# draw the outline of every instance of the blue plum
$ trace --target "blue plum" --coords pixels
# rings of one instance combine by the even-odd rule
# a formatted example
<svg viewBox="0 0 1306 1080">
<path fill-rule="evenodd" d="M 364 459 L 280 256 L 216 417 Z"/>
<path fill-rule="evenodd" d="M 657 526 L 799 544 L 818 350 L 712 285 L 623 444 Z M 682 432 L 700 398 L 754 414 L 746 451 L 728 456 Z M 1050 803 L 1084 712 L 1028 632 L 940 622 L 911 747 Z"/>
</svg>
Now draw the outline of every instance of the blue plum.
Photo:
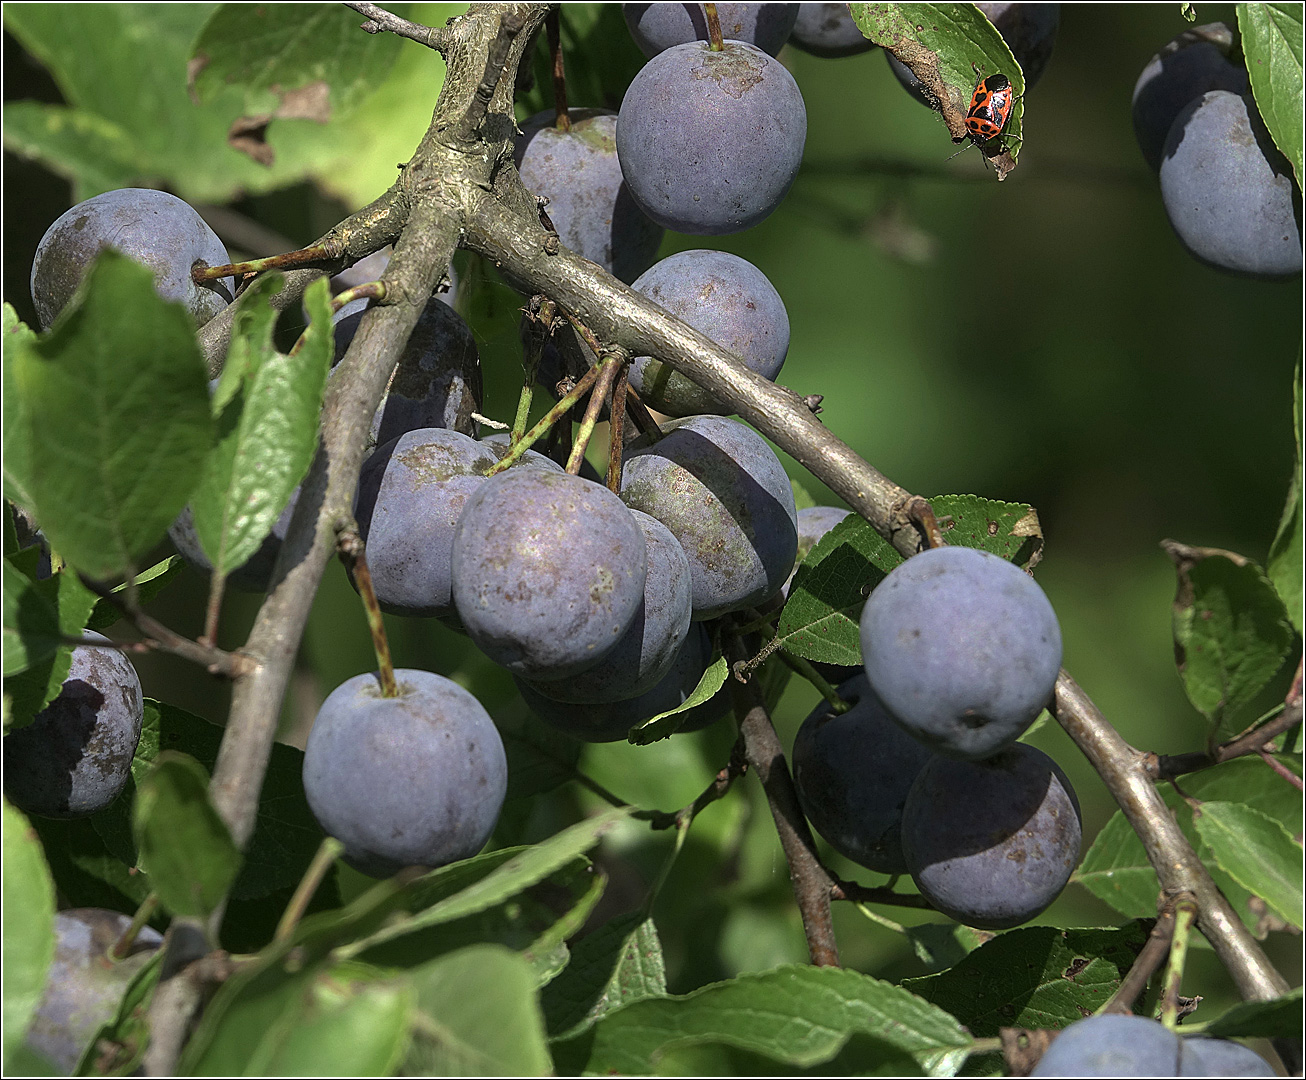
<svg viewBox="0 0 1306 1080">
<path fill-rule="evenodd" d="M 675 45 L 710 40 L 703 5 L 688 3 L 624 3 L 623 14 L 633 39 L 646 56 L 651 57 Z M 800 4 L 766 3 L 718 3 L 717 9 L 722 38 L 746 42 L 775 57 L 789 37 L 799 16 Z"/>
<path fill-rule="evenodd" d="M 466 502 L 454 533 L 452 556 L 453 597 L 459 618 L 474 643 L 494 661 L 523 677 L 547 680 L 570 677 L 598 663 L 616 645 L 631 623 L 643 597 L 648 562 L 644 534 L 625 505 L 603 486 L 570 474 L 538 468 L 513 468 L 487 479 Z"/>
<path fill-rule="evenodd" d="M 212 267 L 231 262 L 223 243 L 192 207 L 174 195 L 153 189 L 127 188 L 102 193 L 71 208 L 53 223 L 39 242 L 31 273 L 31 293 L 42 327 L 49 327 L 67 303 L 102 247 L 111 247 L 153 271 L 158 292 L 164 299 L 182 303 L 195 321 L 201 326 L 231 302 L 232 279 L 198 286 L 191 279 L 192 266 L 199 260 Z"/>
<path fill-rule="evenodd" d="M 1301 194 L 1295 185 L 1291 165 L 1275 146 L 1250 96 L 1215 90 L 1189 102 L 1178 115 L 1165 140 L 1159 172 L 1162 198 L 1174 231 L 1190 253 L 1208 265 L 1257 278 L 1282 278 L 1300 274 L 1303 264 L 1302 237 L 1300 225 Z"/>
<path fill-rule="evenodd" d="M 563 245 L 603 268 L 628 285 L 654 262 L 664 234 L 663 228 L 649 219 L 635 202 L 624 180 L 616 149 L 616 112 L 593 109 L 570 110 L 570 129 L 558 130 L 554 110 L 538 113 L 525 122 L 515 144 L 515 160 L 524 186 L 532 193 L 548 199 L 547 213 Z"/>
<path fill-rule="evenodd" d="M 1268 1062 L 1253 1050 L 1234 1041 L 1198 1035 L 1183 1036 L 1178 1076 L 1243 1077 L 1270 1077 L 1278 1075 Z"/>
<path fill-rule="evenodd" d="M 1177 1076 L 1181 1051 L 1181 1039 L 1157 1021 L 1142 1016 L 1098 1014 L 1073 1023 L 1059 1033 L 1032 1072 L 1032 1076 L 1124 1077 L 1153 1076 Z"/>
<path fill-rule="evenodd" d="M 959 922 L 984 929 L 1004 929 L 1024 923 L 1046 909 L 1063 890 L 1078 860 L 1082 831 L 1079 803 L 1066 775 L 1045 753 L 1020 742 L 983 761 L 962 761 L 935 755 L 919 772 L 904 805 L 901 836 L 906 865 L 920 891 L 935 908 Z"/>
<path fill-rule="evenodd" d="M 759 223 L 778 207 L 798 173 L 806 136 L 806 115 L 802 96 L 790 73 L 776 60 L 752 45 L 730 40 L 720 52 L 698 43 L 677 45 L 658 54 L 632 80 L 623 100 L 617 126 L 617 149 L 623 174 L 637 203 L 651 219 L 666 228 L 695 235 L 717 235 L 739 231 Z"/>
<path fill-rule="evenodd" d="M 893 721 L 861 673 L 839 687 L 839 695 L 853 707 L 838 715 L 824 701 L 805 719 L 795 739 L 792 757 L 793 777 L 803 811 L 816 831 L 838 852 L 873 871 L 888 874 L 905 873 L 908 869 L 902 850 L 901 835 L 903 808 L 916 777 L 933 755 L 924 745 L 911 738 Z"/>
<path fill-rule="evenodd" d="M 635 281 L 632 287 L 742 360 L 747 367 L 770 380 L 776 379 L 788 352 L 790 333 L 788 315 L 781 297 L 764 274 L 748 261 L 727 252 L 698 249 L 680 252 L 660 261 Z M 645 356 L 633 358 L 629 379 L 647 405 L 675 417 L 709 413 L 724 414 L 731 412 L 697 384 L 658 359 Z"/>
<path fill-rule="evenodd" d="M 876 47 L 874 43 L 864 36 L 854 21 L 846 3 L 802 3 L 788 43 L 806 52 L 822 58 L 839 58 L 864 53 Z"/>
<path fill-rule="evenodd" d="M 1058 620 L 1045 594 L 1028 574 L 997 556 L 965 547 L 944 547 L 922 552 L 895 568 L 871 593 L 860 620 L 863 660 L 871 684 L 892 714 L 909 733 L 942 754 L 973 759 L 984 758 L 1015 742 L 1050 701 L 1061 664 L 1062 647 Z"/>
<path fill-rule="evenodd" d="M 659 440 L 651 445 L 637 440 L 628 451 L 623 472 L 622 497 L 628 505 L 660 520 L 680 542 L 691 565 L 693 619 L 703 620 L 759 604 L 779 592 L 792 569 L 797 549 L 797 517 L 791 485 L 778 459 L 762 437 L 741 423 L 719 416 L 698 416 L 669 422 Z"/>
<path fill-rule="evenodd" d="M 81 645 L 73 649 L 69 673 L 58 694 L 28 726 L 11 731 L 3 738 L 3 788 L 10 801 L 26 812 L 44 817 L 69 818 L 92 814 L 107 807 L 119 795 L 130 775 L 130 767 L 141 736 L 144 705 L 141 683 L 131 662 L 115 646 Z M 109 638 L 87 631 L 84 637 L 108 644 Z"/>
<path fill-rule="evenodd" d="M 409 865 L 437 867 L 475 855 L 486 843 L 497 821 L 506 792 L 507 762 L 501 739 L 487 712 L 469 692 L 443 676 L 419 670 L 395 669 L 400 696 L 384 698 L 375 674 L 359 675 L 340 685 L 326 698 L 309 733 L 303 764 L 304 789 L 310 808 L 325 832 L 344 843 L 346 862 L 367 875 L 384 878 Z"/>
</svg>

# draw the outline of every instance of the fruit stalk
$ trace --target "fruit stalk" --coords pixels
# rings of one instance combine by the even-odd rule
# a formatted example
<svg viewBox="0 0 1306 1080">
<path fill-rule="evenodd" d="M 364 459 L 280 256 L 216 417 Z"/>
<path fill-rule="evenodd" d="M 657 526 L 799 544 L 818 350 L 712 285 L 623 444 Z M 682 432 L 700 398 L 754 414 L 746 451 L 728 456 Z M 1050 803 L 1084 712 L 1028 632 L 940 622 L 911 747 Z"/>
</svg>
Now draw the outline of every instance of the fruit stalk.
<svg viewBox="0 0 1306 1080">
<path fill-rule="evenodd" d="M 566 93 L 564 60 L 560 34 L 560 18 L 557 6 L 551 5 L 546 21 L 546 30 L 552 63 L 552 72 L 555 103 L 555 127 L 561 131 L 569 131 L 571 126 Z"/>
</svg>

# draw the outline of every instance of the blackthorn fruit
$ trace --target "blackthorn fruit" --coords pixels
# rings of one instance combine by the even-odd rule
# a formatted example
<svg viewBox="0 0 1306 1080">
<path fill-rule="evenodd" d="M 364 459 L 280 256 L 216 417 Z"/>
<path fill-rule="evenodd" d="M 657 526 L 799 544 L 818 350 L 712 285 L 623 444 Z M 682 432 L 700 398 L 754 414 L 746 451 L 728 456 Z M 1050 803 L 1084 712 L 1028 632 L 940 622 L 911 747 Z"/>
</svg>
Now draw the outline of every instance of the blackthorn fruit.
<svg viewBox="0 0 1306 1080">
<path fill-rule="evenodd" d="M 908 871 L 902 850 L 901 833 L 904 804 L 917 775 L 933 755 L 924 745 L 911 738 L 890 717 L 862 674 L 839 686 L 839 696 L 853 706 L 839 715 L 824 701 L 802 723 L 793 746 L 793 777 L 801 805 L 812 826 L 837 851 L 853 861 L 878 873 L 897 874 Z"/>
<path fill-rule="evenodd" d="M 1050 701 L 1061 664 L 1061 636 L 1055 613 L 1042 590 L 1027 573 L 995 555 L 965 547 L 944 547 L 922 552 L 894 569 L 871 593 L 860 620 L 864 664 L 872 687 L 905 730 L 940 753 L 970 759 L 984 758 L 1015 742 Z"/>
<path fill-rule="evenodd" d="M 1233 1041 L 1197 1035 L 1181 1037 L 1181 1049 L 1178 1076 L 1238 1077 L 1269 1077 L 1278 1075 L 1265 1059 L 1249 1048 Z"/>
<path fill-rule="evenodd" d="M 1113 1014 L 1097 1014 L 1071 1024 L 1059 1033 L 1032 1072 L 1031 1076 L 1126 1077 L 1155 1076 L 1177 1076 L 1181 1053 L 1180 1038 L 1157 1021 L 1141 1016 Z"/>
<path fill-rule="evenodd" d="M 617 148 L 623 174 L 637 203 L 657 224 L 684 233 L 719 236 L 755 226 L 777 208 L 798 173 L 806 135 L 806 115 L 802 96 L 791 75 L 779 62 L 754 46 L 730 40 L 720 52 L 698 43 L 680 44 L 656 55 L 633 79 L 623 100 L 617 126 Z"/>
<path fill-rule="evenodd" d="M 419 670 L 395 669 L 400 695 L 384 698 L 375 674 L 356 675 L 329 694 L 317 715 L 307 741 L 303 766 L 304 793 L 322 829 L 345 844 L 345 860 L 362 873 L 384 878 L 409 865 L 437 867 L 475 855 L 486 843 L 497 821 L 506 792 L 507 762 L 501 739 L 487 712 L 469 692 L 443 676 Z"/>
<path fill-rule="evenodd" d="M 31 273 L 31 293 L 42 327 L 49 327 L 70 299 L 101 248 L 111 247 L 152 270 L 157 291 L 164 299 L 183 303 L 197 324 L 201 326 L 231 302 L 231 278 L 201 286 L 192 282 L 191 269 L 198 260 L 211 267 L 231 262 L 223 244 L 195 210 L 177 196 L 151 189 L 129 188 L 106 192 L 72 207 L 51 225 L 38 245 Z"/>
<path fill-rule="evenodd" d="M 92 814 L 110 805 L 126 783 L 141 734 L 144 704 L 141 684 L 132 663 L 117 648 L 83 644 L 72 650 L 70 670 L 57 696 L 28 726 L 11 731 L 3 739 L 3 785 L 6 796 L 21 810 L 44 817 L 69 818 Z M 87 630 L 85 638 L 108 643 L 108 638 Z"/>
<path fill-rule="evenodd" d="M 676 45 L 693 42 L 708 42 L 709 34 L 703 5 L 689 3 L 624 3 L 623 14 L 632 36 L 639 48 L 650 58 Z M 766 3 L 718 3 L 717 8 L 720 29 L 724 39 L 743 41 L 775 56 L 788 38 L 799 15 L 800 4 Z"/>
<path fill-rule="evenodd" d="M 854 21 L 846 3 L 801 3 L 799 13 L 789 39 L 790 44 L 815 56 L 826 58 L 838 58 L 864 53 L 876 47 L 874 43 L 864 36 Z"/>
<path fill-rule="evenodd" d="M 781 297 L 764 274 L 748 261 L 727 252 L 698 249 L 679 252 L 657 263 L 634 282 L 632 287 L 742 360 L 747 367 L 770 380 L 775 380 L 787 355 L 790 333 L 788 315 Z M 677 417 L 711 413 L 724 414 L 732 411 L 687 377 L 661 361 L 647 356 L 633 359 L 629 379 L 645 403 L 662 412 Z"/>
<path fill-rule="evenodd" d="M 983 761 L 961 761 L 935 755 L 920 771 L 907 797 L 902 820 L 902 846 L 907 866 L 922 895 L 939 911 L 966 925 L 987 929 L 1004 929 L 1024 923 L 1046 909 L 1063 890 L 1078 860 L 1081 841 L 1081 820 L 1077 798 L 1065 774 L 1045 753 L 1020 742 Z"/>
<path fill-rule="evenodd" d="M 691 566 L 693 619 L 702 620 L 756 605 L 779 592 L 792 569 L 797 549 L 797 517 L 791 485 L 776 455 L 759 435 L 741 423 L 718 416 L 696 416 L 664 424 L 664 436 L 650 446 L 636 440 L 623 463 L 622 497 L 626 504 L 660 520 L 680 542 Z"/>
<path fill-rule="evenodd" d="M 575 475 L 534 468 L 513 468 L 491 477 L 467 500 L 454 533 L 452 557 L 453 598 L 461 622 L 474 643 L 494 661 L 523 677 L 548 680 L 572 676 L 599 662 L 625 634 L 643 597 L 647 568 L 645 536 L 624 503 L 604 487 Z"/>
</svg>

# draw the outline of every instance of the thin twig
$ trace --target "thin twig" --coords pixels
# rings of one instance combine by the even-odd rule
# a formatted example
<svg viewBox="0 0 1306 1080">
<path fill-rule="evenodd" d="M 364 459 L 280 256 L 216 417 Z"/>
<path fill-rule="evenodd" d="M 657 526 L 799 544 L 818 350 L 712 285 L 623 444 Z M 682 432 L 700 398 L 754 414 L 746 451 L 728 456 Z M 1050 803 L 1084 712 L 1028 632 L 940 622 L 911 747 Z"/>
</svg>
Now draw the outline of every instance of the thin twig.
<svg viewBox="0 0 1306 1080">
<path fill-rule="evenodd" d="M 397 16 L 372 3 L 364 2 L 346 2 L 346 6 L 362 15 L 368 20 L 359 28 L 372 35 L 384 31 L 412 40 L 443 53 L 449 45 L 448 29 L 428 27 Z"/>
<path fill-rule="evenodd" d="M 349 571 L 363 603 L 378 665 L 378 671 L 382 698 L 394 698 L 400 696 L 381 610 L 374 589 L 366 557 L 365 546 L 356 524 L 352 522 L 341 530 L 337 539 L 337 549 L 341 560 Z"/>
<path fill-rule="evenodd" d="M 790 872 L 791 881 L 808 944 L 811 962 L 817 966 L 839 966 L 839 958 L 833 929 L 830 905 L 834 883 L 817 856 L 811 831 L 800 807 L 779 739 L 772 724 L 758 680 L 752 679 L 744 683 L 732 681 L 732 691 L 747 763 L 757 776 L 766 795 Z M 727 656 L 732 665 L 747 658 L 747 648 L 737 637 L 727 642 Z"/>
<path fill-rule="evenodd" d="M 928 910 L 932 907 L 923 896 L 916 894 L 898 893 L 889 887 L 871 887 L 837 879 L 832 879 L 829 895 L 831 900 L 848 901 L 860 904 L 865 903 L 873 903 Z"/>
<path fill-rule="evenodd" d="M 1096 1012 L 1132 1015 L 1134 1004 L 1152 976 L 1161 966 L 1169 952 L 1175 929 L 1174 908 L 1174 898 L 1164 903 L 1146 942 L 1114 993 Z"/>
</svg>

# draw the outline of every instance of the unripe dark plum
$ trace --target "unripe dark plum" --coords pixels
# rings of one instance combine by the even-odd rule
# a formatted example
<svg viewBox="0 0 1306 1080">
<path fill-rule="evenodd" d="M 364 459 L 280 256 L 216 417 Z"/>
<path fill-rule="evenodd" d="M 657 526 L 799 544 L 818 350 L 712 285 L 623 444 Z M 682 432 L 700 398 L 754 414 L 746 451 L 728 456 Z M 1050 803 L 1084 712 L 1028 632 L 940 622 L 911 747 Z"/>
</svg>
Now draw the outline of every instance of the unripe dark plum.
<svg viewBox="0 0 1306 1080">
<path fill-rule="evenodd" d="M 835 714 L 824 701 L 806 718 L 795 739 L 792 758 L 794 782 L 805 814 L 817 832 L 837 851 L 853 861 L 878 873 L 897 874 L 908 871 L 901 844 L 902 813 L 909 792 L 920 770 L 933 756 L 928 749 L 905 733 L 888 714 L 862 674 L 839 686 L 839 695 L 853 706 L 843 714 Z"/>
<path fill-rule="evenodd" d="M 325 831 L 345 844 L 345 860 L 363 873 L 384 878 L 409 865 L 437 867 L 478 854 L 494 829 L 506 793 L 507 763 L 501 739 L 487 712 L 470 693 L 449 679 L 423 670 L 395 669 L 400 696 L 383 698 L 376 674 L 359 675 L 340 685 L 326 698 L 309 733 L 303 764 L 304 789 L 310 808 Z"/>
<path fill-rule="evenodd" d="M 121 651 L 113 647 L 82 645 L 72 649 L 70 669 L 57 697 L 27 726 L 12 731 L 3 738 L 3 783 L 5 795 L 23 811 L 45 817 L 68 818 L 92 814 L 110 805 L 126 783 L 141 734 L 144 704 L 141 684 L 134 667 Z M 88 631 L 84 637 L 108 643 L 104 636 Z"/>
<path fill-rule="evenodd" d="M 503 457 L 497 448 L 446 428 L 420 428 L 393 439 L 372 453 L 361 469 L 355 511 L 377 600 L 384 610 L 396 615 L 445 617 L 453 613 L 451 560 L 455 527 L 468 499 L 485 483 L 486 475 Z M 548 469 L 554 464 L 528 451 L 526 457 Z"/>
<path fill-rule="evenodd" d="M 1161 191 L 1166 211 L 1179 239 L 1192 254 L 1209 265 L 1256 277 L 1281 278 L 1302 272 L 1301 198 L 1293 180 L 1291 166 L 1274 145 L 1250 96 L 1213 90 L 1192 101 L 1179 113 L 1165 141 L 1160 168 Z"/>
<path fill-rule="evenodd" d="M 162 936 L 150 926 L 141 927 L 126 958 L 115 960 L 107 954 L 133 923 L 129 915 L 94 907 L 57 911 L 54 922 L 55 951 L 43 994 L 25 1038 L 28 1045 L 66 1075 L 72 1075 L 83 1053 L 102 1025 L 114 1019 L 128 985 L 162 943 Z"/>
<path fill-rule="evenodd" d="M 545 695 L 554 684 L 530 682 L 517 677 L 515 681 L 527 705 L 536 716 L 556 729 L 586 742 L 608 742 L 626 739 L 631 728 L 684 702 L 699 684 L 711 658 L 711 639 L 704 626 L 692 625 L 679 653 L 667 674 L 651 689 L 636 697 L 616 701 L 590 704 L 561 703 Z M 730 710 L 729 686 L 725 685 L 712 698 L 685 712 L 679 731 L 688 732 L 699 730 L 718 720 Z"/>
<path fill-rule="evenodd" d="M 616 149 L 617 114 L 603 109 L 569 110 L 570 128 L 565 131 L 557 129 L 554 109 L 533 115 L 523 126 L 515 145 L 515 160 L 526 190 L 549 199 L 546 211 L 563 245 L 629 284 L 654 262 L 664 234 L 663 228 L 649 219 L 636 203 L 624 181 Z"/>
<path fill-rule="evenodd" d="M 478 430 L 473 414 L 480 412 L 483 393 L 483 381 L 479 353 L 471 330 L 463 319 L 447 304 L 435 299 L 429 301 L 411 334 L 369 430 L 368 447 L 379 445 L 418 428 L 449 428 L 475 439 Z M 342 359 L 361 322 L 362 310 L 335 321 L 336 360 Z"/>
<path fill-rule="evenodd" d="M 972 548 L 944 547 L 921 552 L 894 569 L 871 593 L 860 619 L 863 660 L 870 682 L 890 712 L 908 732 L 941 754 L 972 759 L 984 758 L 1015 742 L 1050 701 L 1061 664 L 1062 646 L 1058 622 L 1046 595 L 1028 574 L 999 557 Z"/>
<path fill-rule="evenodd" d="M 453 598 L 461 622 L 474 643 L 494 661 L 523 677 L 548 680 L 573 676 L 598 662 L 615 646 L 632 622 L 643 596 L 647 567 L 645 536 L 625 505 L 605 487 L 571 474 L 533 468 L 513 468 L 491 477 L 467 500 L 454 533 L 452 560 Z"/>
<path fill-rule="evenodd" d="M 678 45 L 658 54 L 635 76 L 625 94 L 617 125 L 617 148 L 623 174 L 634 198 L 649 217 L 666 228 L 695 235 L 717 235 L 739 231 L 759 223 L 777 208 L 798 173 L 806 135 L 806 116 L 802 96 L 790 73 L 776 60 L 752 45 L 730 40 L 720 52 L 698 43 Z"/>
<path fill-rule="evenodd" d="M 668 673 L 680 653 L 691 628 L 690 579 L 689 563 L 679 542 L 661 522 L 637 510 L 630 511 L 643 532 L 649 558 L 643 598 L 627 631 L 600 663 L 572 677 L 538 684 L 541 693 L 560 702 L 593 704 L 636 697 L 652 689 Z"/>
<path fill-rule="evenodd" d="M 799 13 L 789 39 L 790 44 L 813 55 L 824 58 L 838 58 L 864 53 L 876 47 L 874 43 L 864 36 L 854 21 L 846 3 L 801 3 Z"/>
<path fill-rule="evenodd" d="M 1108 1013 L 1089 1016 L 1070 1025 L 1059 1033 L 1032 1072 L 1032 1076 L 1124 1077 L 1129 1076 L 1177 1076 L 1181 1052 L 1181 1039 L 1159 1022 L 1146 1017 Z"/>
<path fill-rule="evenodd" d="M 1178 115 L 1188 103 L 1210 91 L 1225 90 L 1241 95 L 1249 90 L 1248 75 L 1243 67 L 1230 62 L 1226 55 L 1232 45 L 1232 33 L 1223 23 L 1215 23 L 1189 29 L 1172 40 L 1149 61 L 1138 78 L 1132 95 L 1132 120 L 1140 150 L 1154 172 L 1159 171 L 1165 140 Z"/>
<path fill-rule="evenodd" d="M 772 284 L 758 268 L 742 258 L 726 252 L 698 249 L 679 252 L 657 263 L 634 282 L 632 287 L 742 360 L 747 367 L 773 382 L 783 365 L 789 347 L 790 327 L 785 305 Z M 658 359 L 645 356 L 633 359 L 629 379 L 646 404 L 664 413 L 678 417 L 709 413 L 726 414 L 732 411 L 697 384 Z"/>
<path fill-rule="evenodd" d="M 1250 1048 L 1230 1040 L 1198 1035 L 1182 1036 L 1178 1076 L 1236 1077 L 1269 1077 L 1278 1075 L 1266 1060 Z"/>
<path fill-rule="evenodd" d="M 797 548 L 797 517 L 791 485 L 775 453 L 750 427 L 718 416 L 696 416 L 664 424 L 664 436 L 651 446 L 637 440 L 628 452 L 623 469 L 622 500 L 660 520 L 680 542 L 691 565 L 693 619 L 703 620 L 759 604 L 779 592 L 792 569 Z"/>
<path fill-rule="evenodd" d="M 708 42 L 709 34 L 703 5 L 687 3 L 624 3 L 623 13 L 632 36 L 639 48 L 650 58 L 676 45 L 693 42 Z M 787 40 L 799 15 L 800 4 L 766 3 L 718 3 L 717 10 L 722 38 L 745 42 L 775 56 Z"/>
<path fill-rule="evenodd" d="M 1046 909 L 1063 890 L 1078 860 L 1082 833 L 1078 801 L 1066 775 L 1045 753 L 1019 742 L 984 761 L 960 761 L 935 755 L 920 771 L 905 803 L 902 824 L 903 853 L 909 870 L 920 891 L 935 908 L 959 922 L 984 929 L 1004 929 L 1024 923 Z"/>
<path fill-rule="evenodd" d="M 165 299 L 183 304 L 199 327 L 228 305 L 231 297 L 232 279 L 197 286 L 191 279 L 192 266 L 199 260 L 212 267 L 231 262 L 223 243 L 191 206 L 169 193 L 150 189 L 126 188 L 102 193 L 71 208 L 51 225 L 38 245 L 31 273 L 31 293 L 42 327 L 50 326 L 71 297 L 100 250 L 109 246 L 150 269 L 155 275 L 156 291 Z"/>
</svg>

